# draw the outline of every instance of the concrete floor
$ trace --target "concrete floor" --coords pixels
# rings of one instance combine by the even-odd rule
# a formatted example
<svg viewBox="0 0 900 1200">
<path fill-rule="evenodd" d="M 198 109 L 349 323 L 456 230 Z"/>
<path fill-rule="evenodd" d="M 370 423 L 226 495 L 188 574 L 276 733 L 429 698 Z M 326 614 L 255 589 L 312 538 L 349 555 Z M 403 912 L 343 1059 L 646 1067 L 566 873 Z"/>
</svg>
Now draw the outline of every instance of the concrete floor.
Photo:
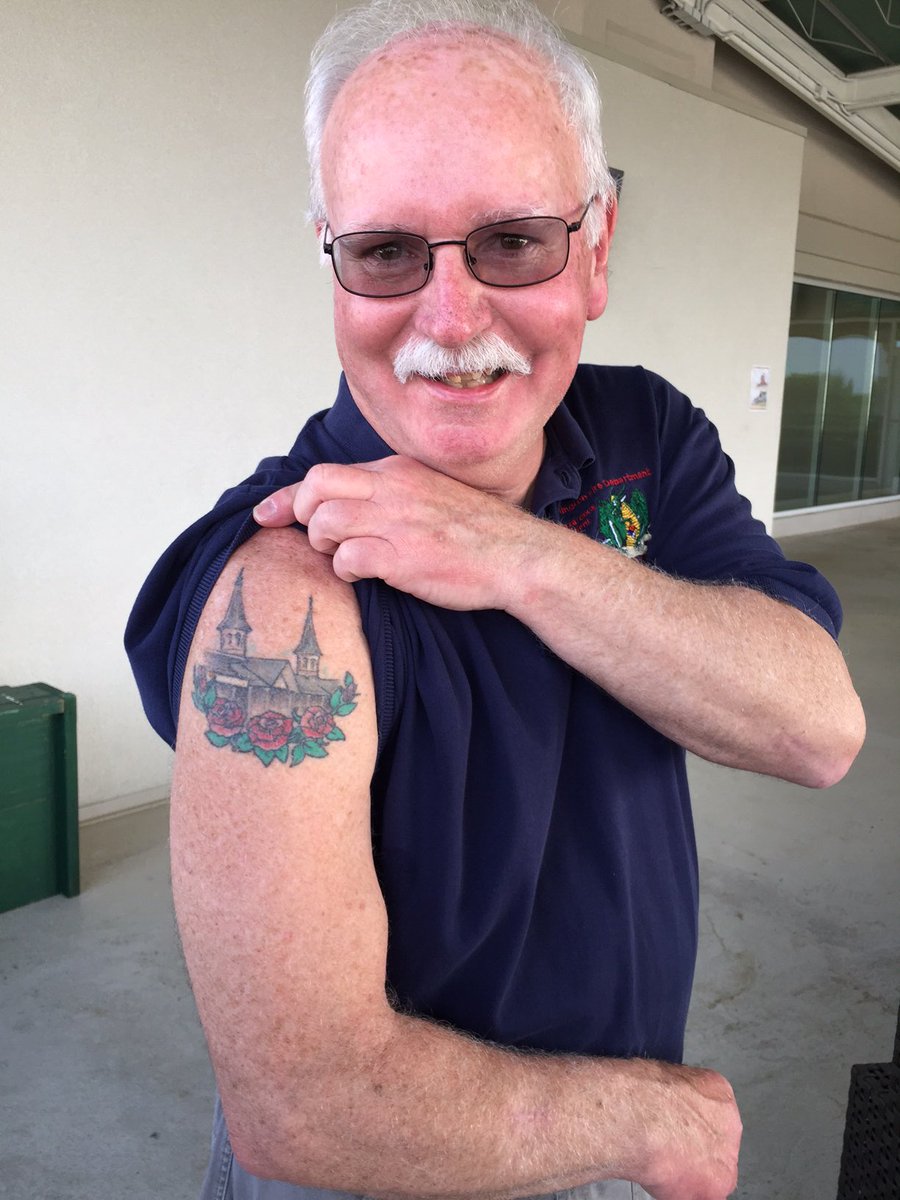
<svg viewBox="0 0 900 1200">
<path fill-rule="evenodd" d="M 847 609 L 843 646 L 870 719 L 868 743 L 847 779 L 829 792 L 816 792 L 695 762 L 692 767 L 703 880 L 700 960 L 688 1036 L 688 1060 L 716 1066 L 734 1082 L 746 1124 L 739 1196 L 745 1200 L 829 1200 L 836 1191 L 850 1064 L 890 1060 L 899 996 L 900 905 L 898 790 L 900 755 L 897 649 L 900 644 L 900 520 L 784 540 L 788 554 L 818 564 L 838 587 Z M 16 1200 L 193 1200 L 202 1173 L 210 1121 L 212 1077 L 177 946 L 169 897 L 165 845 L 86 872 L 85 891 L 74 900 L 55 898 L 0 916 L 0 1197 Z"/>
</svg>

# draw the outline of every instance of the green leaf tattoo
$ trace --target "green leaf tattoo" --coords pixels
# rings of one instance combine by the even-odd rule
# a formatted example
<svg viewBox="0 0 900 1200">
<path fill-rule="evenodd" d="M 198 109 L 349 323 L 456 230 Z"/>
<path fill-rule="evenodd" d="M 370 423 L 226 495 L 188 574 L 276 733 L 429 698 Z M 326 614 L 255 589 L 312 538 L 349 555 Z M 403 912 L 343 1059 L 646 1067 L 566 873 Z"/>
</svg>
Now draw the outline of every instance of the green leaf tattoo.
<svg viewBox="0 0 900 1200">
<path fill-rule="evenodd" d="M 192 698 L 194 706 L 207 717 L 206 737 L 211 746 L 254 755 L 267 768 L 276 760 L 294 767 L 308 758 L 328 757 L 327 744 L 347 740 L 336 721 L 353 713 L 359 691 L 351 672 L 344 673 L 343 682 L 321 676 L 321 654 L 313 622 L 313 601 L 310 595 L 304 627 L 292 660 L 259 658 L 248 653 L 247 637 L 252 631 L 243 608 L 243 568 L 237 576 L 225 617 L 219 625 L 220 648 L 206 650 L 205 663 L 194 666 Z"/>
</svg>

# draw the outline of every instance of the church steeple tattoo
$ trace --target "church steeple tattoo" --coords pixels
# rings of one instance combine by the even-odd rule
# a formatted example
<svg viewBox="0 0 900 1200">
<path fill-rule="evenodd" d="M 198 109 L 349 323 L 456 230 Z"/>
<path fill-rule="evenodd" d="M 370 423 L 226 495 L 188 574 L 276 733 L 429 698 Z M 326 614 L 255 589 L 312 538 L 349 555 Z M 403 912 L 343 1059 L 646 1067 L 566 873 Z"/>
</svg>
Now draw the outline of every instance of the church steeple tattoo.
<svg viewBox="0 0 900 1200">
<path fill-rule="evenodd" d="M 308 599 L 308 608 L 300 641 L 294 650 L 296 665 L 297 675 L 318 676 L 321 652 L 317 639 L 313 622 L 313 600 L 311 595 Z"/>
<path fill-rule="evenodd" d="M 243 600 L 243 567 L 235 580 L 226 615 L 217 627 L 220 637 L 220 651 L 225 653 L 245 656 L 247 636 L 252 630 L 246 618 Z"/>
<path fill-rule="evenodd" d="M 295 766 L 305 759 L 327 757 L 331 743 L 346 739 L 337 721 L 356 710 L 358 690 L 353 675 L 346 671 L 341 681 L 320 674 L 322 654 L 314 627 L 313 599 L 310 595 L 302 632 L 294 653 L 294 665 L 286 658 L 266 658 L 248 652 L 248 635 L 252 632 L 243 607 L 243 568 L 235 580 L 225 616 L 218 626 L 220 648 L 205 650 L 204 661 L 194 663 L 192 702 L 207 718 L 206 738 L 214 747 L 253 754 L 267 766 L 276 760 Z"/>
</svg>

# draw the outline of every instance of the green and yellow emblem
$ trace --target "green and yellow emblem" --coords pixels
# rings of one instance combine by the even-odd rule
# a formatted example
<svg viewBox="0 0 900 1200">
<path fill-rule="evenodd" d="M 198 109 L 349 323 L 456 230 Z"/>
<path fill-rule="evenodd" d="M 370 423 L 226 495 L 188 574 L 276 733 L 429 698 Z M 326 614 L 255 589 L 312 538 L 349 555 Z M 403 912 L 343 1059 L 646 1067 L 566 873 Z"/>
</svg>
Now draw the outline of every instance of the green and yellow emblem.
<svg viewBox="0 0 900 1200">
<path fill-rule="evenodd" d="M 609 498 L 598 505 L 598 539 L 604 544 L 612 546 L 631 558 L 641 556 L 647 553 L 647 542 L 650 538 L 648 506 L 644 494 L 635 488 L 629 496 L 623 492 L 614 492 Z"/>
</svg>

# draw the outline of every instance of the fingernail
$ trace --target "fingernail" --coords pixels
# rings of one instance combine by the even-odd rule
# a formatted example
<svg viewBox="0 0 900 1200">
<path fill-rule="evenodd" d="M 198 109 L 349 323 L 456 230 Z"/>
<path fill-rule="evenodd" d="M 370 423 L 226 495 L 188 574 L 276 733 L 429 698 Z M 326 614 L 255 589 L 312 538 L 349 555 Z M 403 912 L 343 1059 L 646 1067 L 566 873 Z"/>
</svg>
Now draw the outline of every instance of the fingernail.
<svg viewBox="0 0 900 1200">
<path fill-rule="evenodd" d="M 259 521 L 263 521 L 276 515 L 277 513 L 277 506 L 271 498 L 266 498 L 257 505 L 253 510 L 254 518 Z"/>
</svg>

